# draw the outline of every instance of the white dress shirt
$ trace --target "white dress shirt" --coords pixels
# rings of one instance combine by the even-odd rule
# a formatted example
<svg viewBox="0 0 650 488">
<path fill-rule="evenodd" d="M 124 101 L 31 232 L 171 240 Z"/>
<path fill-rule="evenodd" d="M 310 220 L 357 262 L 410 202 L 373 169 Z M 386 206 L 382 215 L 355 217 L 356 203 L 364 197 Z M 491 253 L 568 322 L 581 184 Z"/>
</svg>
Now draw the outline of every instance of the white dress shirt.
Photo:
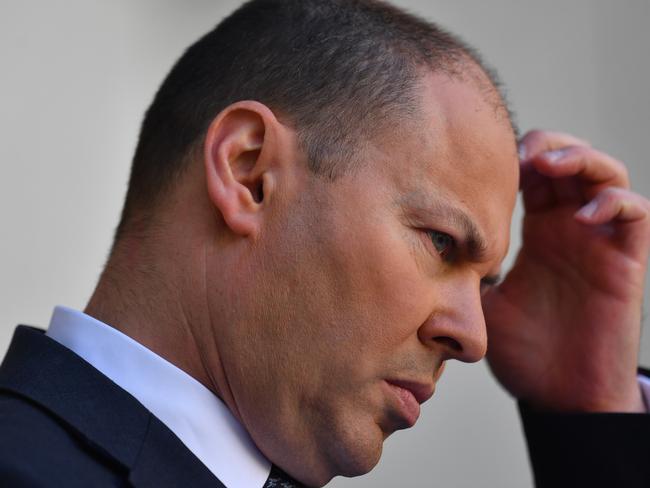
<svg viewBox="0 0 650 488">
<path fill-rule="evenodd" d="M 131 394 L 171 430 L 196 457 L 228 488 L 240 488 L 263 487 L 271 471 L 271 464 L 256 447 L 248 434 L 220 399 L 194 378 L 123 333 L 79 311 L 60 306 L 55 309 L 46 335 L 73 351 L 123 389 Z"/>
</svg>

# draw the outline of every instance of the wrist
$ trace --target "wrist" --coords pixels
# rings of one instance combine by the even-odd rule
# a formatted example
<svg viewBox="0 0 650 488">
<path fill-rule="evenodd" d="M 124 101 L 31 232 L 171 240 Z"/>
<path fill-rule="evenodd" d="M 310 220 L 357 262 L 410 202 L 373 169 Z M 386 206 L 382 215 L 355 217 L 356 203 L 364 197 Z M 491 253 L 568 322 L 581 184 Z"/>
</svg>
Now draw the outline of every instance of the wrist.
<svg viewBox="0 0 650 488">
<path fill-rule="evenodd" d="M 635 387 L 631 389 L 630 393 L 626 395 L 620 395 L 615 397 L 599 395 L 599 396 L 565 398 L 560 401 L 545 401 L 523 400 L 529 407 L 532 411 L 543 412 L 568 413 L 648 413 L 650 409 L 648 408 L 646 396 L 643 393 L 640 384 L 636 383 Z M 650 393 L 650 380 L 648 380 L 648 389 Z"/>
</svg>

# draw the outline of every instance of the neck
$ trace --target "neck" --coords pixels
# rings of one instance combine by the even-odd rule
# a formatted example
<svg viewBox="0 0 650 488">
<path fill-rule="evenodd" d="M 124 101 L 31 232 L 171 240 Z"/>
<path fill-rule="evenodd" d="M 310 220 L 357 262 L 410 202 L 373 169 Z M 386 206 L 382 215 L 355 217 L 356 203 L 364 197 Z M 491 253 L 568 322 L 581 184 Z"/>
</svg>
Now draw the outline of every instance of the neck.
<svg viewBox="0 0 650 488">
<path fill-rule="evenodd" d="M 216 394 L 218 390 L 196 340 L 196 335 L 202 324 L 206 324 L 200 312 L 201 308 L 184 299 L 182 294 L 187 290 L 196 290 L 196 285 L 191 283 L 191 265 L 183 266 L 178 261 L 182 253 L 174 253 L 174 248 L 165 243 L 155 246 L 149 243 L 155 239 L 130 239 L 126 236 L 117 243 L 95 290 L 84 312 L 120 331 L 186 372 Z M 174 261 L 174 266 L 164 265 Z"/>
</svg>

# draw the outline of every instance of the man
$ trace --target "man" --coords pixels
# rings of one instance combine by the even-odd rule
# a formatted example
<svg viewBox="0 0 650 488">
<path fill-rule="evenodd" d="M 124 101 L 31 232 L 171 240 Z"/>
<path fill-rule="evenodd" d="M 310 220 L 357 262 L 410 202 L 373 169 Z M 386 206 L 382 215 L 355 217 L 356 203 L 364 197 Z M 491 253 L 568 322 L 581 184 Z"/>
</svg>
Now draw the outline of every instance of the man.
<svg viewBox="0 0 650 488">
<path fill-rule="evenodd" d="M 517 145 L 512 123 L 496 84 L 472 50 L 447 32 L 382 3 L 369 0 L 256 0 L 246 4 L 186 51 L 163 83 L 144 119 L 123 214 L 108 264 L 84 313 L 58 307 L 47 333 L 19 326 L 0 371 L 0 476 L 8 486 L 262 486 L 323 485 L 336 475 L 355 476 L 369 471 L 379 460 L 383 441 L 394 431 L 413 426 L 447 360 L 477 361 L 487 354 L 496 377 L 520 401 L 538 486 L 614 484 L 645 487 L 650 479 L 642 451 L 650 426 L 636 373 L 642 293 L 650 239 L 649 202 L 630 191 L 624 165 L 570 135 L 530 132 Z M 507 250 L 510 220 L 519 186 L 526 206 L 523 246 L 514 268 L 497 287 L 499 268 Z"/>
</svg>

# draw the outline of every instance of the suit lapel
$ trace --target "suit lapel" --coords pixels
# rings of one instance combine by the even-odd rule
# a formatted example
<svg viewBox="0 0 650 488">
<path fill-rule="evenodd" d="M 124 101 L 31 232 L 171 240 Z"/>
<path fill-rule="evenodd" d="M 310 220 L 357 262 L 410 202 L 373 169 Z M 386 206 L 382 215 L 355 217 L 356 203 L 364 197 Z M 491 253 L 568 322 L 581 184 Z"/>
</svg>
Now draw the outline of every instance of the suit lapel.
<svg viewBox="0 0 650 488">
<path fill-rule="evenodd" d="M 129 481 L 135 486 L 141 488 L 157 488 L 163 486 L 180 486 L 224 488 L 223 484 L 186 448 L 166 426 L 151 414 L 150 421 L 140 454 L 129 475 Z"/>
<path fill-rule="evenodd" d="M 73 434 L 94 450 L 100 456 L 108 458 L 130 474 L 129 478 L 135 487 L 171 486 L 224 487 L 219 481 L 186 447 L 173 433 L 132 396 L 74 353 L 45 335 L 43 330 L 19 325 L 0 369 L 0 388 L 11 391 L 39 404 L 50 414 L 62 421 Z"/>
</svg>

